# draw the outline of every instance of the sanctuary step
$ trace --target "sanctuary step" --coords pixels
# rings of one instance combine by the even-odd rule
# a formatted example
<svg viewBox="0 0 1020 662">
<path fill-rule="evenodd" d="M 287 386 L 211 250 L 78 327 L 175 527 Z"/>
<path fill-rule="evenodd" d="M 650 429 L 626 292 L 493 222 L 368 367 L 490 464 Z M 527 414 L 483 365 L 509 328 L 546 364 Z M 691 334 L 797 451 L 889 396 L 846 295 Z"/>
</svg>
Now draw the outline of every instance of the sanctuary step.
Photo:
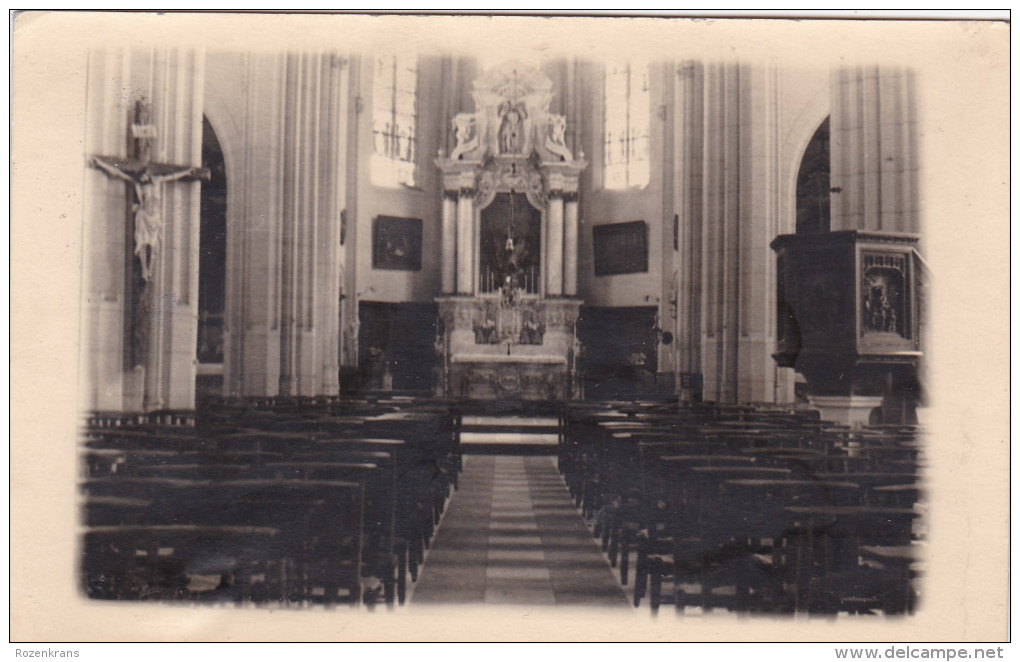
<svg viewBox="0 0 1020 662">
<path fill-rule="evenodd" d="M 564 605 L 628 608 L 628 600 L 571 499 L 551 457 L 470 456 L 466 458 L 460 488 L 453 496 L 410 599 L 412 607 L 443 604 Z"/>
<path fill-rule="evenodd" d="M 460 431 L 460 441 L 463 453 L 474 454 L 505 455 L 555 455 L 559 444 L 561 427 L 557 418 L 538 416 L 490 416 L 466 415 L 461 418 Z"/>
</svg>

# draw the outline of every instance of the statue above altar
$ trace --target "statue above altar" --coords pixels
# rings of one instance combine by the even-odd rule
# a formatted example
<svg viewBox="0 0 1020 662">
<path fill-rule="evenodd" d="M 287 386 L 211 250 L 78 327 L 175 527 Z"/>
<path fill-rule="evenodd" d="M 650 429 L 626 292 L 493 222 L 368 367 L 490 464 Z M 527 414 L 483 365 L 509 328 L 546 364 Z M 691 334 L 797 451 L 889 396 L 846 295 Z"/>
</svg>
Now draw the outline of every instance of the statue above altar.
<svg viewBox="0 0 1020 662">
<path fill-rule="evenodd" d="M 536 68 L 516 62 L 507 62 L 492 68 L 474 83 L 473 98 L 476 105 L 476 111 L 459 113 L 452 119 L 456 144 L 450 155 L 449 160 L 481 161 L 491 156 L 529 156 L 535 151 L 542 161 L 574 161 L 573 156 L 565 141 L 567 121 L 564 115 L 549 113 L 549 105 L 554 95 L 551 80 Z"/>
<path fill-rule="evenodd" d="M 436 163 L 443 173 L 442 294 L 438 299 L 443 332 L 437 343 L 438 360 L 442 365 L 442 389 L 446 395 L 476 398 L 564 399 L 578 396 L 576 364 L 578 348 L 574 327 L 581 302 L 577 297 L 577 252 L 580 173 L 588 164 L 567 145 L 568 118 L 548 110 L 554 95 L 552 81 L 536 67 L 509 61 L 487 70 L 473 85 L 474 112 L 459 112 L 451 119 L 456 143 L 446 157 L 441 150 Z"/>
</svg>

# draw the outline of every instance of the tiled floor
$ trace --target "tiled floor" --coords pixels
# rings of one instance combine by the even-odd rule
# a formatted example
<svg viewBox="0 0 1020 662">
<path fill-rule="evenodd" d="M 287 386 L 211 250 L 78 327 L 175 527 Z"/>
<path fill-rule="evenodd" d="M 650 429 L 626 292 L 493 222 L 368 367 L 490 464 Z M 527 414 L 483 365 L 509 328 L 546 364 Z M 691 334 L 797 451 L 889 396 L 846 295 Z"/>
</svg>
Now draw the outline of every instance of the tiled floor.
<svg viewBox="0 0 1020 662">
<path fill-rule="evenodd" d="M 486 456 L 467 455 L 459 489 L 453 496 L 411 598 L 411 604 L 462 604 L 469 603 L 612 606 L 626 609 L 629 602 L 576 509 L 556 469 L 554 457 Z"/>
</svg>

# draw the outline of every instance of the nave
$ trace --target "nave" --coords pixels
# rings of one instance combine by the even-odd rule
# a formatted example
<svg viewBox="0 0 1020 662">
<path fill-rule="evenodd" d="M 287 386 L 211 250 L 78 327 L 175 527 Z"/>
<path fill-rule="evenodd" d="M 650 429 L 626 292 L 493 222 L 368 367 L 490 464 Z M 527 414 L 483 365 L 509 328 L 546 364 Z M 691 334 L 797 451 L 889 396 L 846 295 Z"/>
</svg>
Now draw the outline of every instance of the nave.
<svg viewBox="0 0 1020 662">
<path fill-rule="evenodd" d="M 454 496 L 439 529 L 435 544 L 426 556 L 421 580 L 414 588 L 412 605 L 471 603 L 627 607 L 627 599 L 580 516 L 556 470 L 554 458 L 547 456 L 506 456 L 466 455 L 460 488 Z"/>
<path fill-rule="evenodd" d="M 89 54 L 83 295 L 82 408 L 87 413 L 84 472 L 84 590 L 91 598 L 404 608 L 470 590 L 480 603 L 503 599 L 563 603 L 623 595 L 634 608 L 778 613 L 903 612 L 914 608 L 921 512 L 916 408 L 923 405 L 927 263 L 920 250 L 915 77 L 901 67 L 860 68 L 844 65 L 781 74 L 778 64 L 699 61 L 672 49 L 651 61 L 560 56 L 521 62 L 517 53 L 342 52 L 333 44 L 322 51 L 266 53 L 105 49 Z M 509 453 L 497 437 L 530 426 L 547 454 L 480 464 Z M 535 528 L 520 551 L 500 548 L 499 528 L 514 531 L 514 517 Z M 462 560 L 484 542 L 485 560 L 459 563 L 446 581 L 442 556 Z M 556 559 L 569 531 L 574 560 Z M 489 475 L 492 492 L 471 495 Z M 480 431 L 483 417 L 508 419 Z"/>
<path fill-rule="evenodd" d="M 634 607 L 651 610 L 793 613 L 905 613 L 915 609 L 923 558 L 925 501 L 919 478 L 924 463 L 913 426 L 852 429 L 820 420 L 816 414 L 768 405 L 582 402 L 535 405 L 544 417 L 557 413 L 555 458 L 549 446 L 507 445 L 503 454 L 466 454 L 461 438 L 474 403 L 389 394 L 362 398 L 219 402 L 190 413 L 161 412 L 143 417 L 92 414 L 86 426 L 81 483 L 85 506 L 82 573 L 84 593 L 93 599 L 228 602 L 300 607 L 346 604 L 365 608 L 418 609 L 433 604 L 505 604 Z"/>
</svg>

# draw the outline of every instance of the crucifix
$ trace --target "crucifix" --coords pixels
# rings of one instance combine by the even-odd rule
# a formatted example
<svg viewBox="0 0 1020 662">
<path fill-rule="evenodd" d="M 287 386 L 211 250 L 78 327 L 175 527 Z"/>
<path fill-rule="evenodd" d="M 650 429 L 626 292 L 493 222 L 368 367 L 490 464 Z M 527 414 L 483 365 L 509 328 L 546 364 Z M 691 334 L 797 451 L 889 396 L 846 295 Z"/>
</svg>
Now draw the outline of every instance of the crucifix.
<svg viewBox="0 0 1020 662">
<path fill-rule="evenodd" d="M 157 136 L 155 125 L 149 123 L 149 108 L 145 102 L 137 101 L 135 111 L 135 118 L 131 125 L 131 133 L 134 140 L 133 158 L 94 156 L 90 159 L 90 165 L 99 169 L 108 175 L 122 180 L 133 188 L 134 196 L 133 201 L 135 254 L 140 260 L 143 280 L 147 283 L 151 280 L 153 264 L 161 241 L 164 222 L 162 206 L 162 185 L 169 182 L 182 181 L 209 180 L 211 173 L 206 168 L 151 162 L 152 143 Z"/>
</svg>

